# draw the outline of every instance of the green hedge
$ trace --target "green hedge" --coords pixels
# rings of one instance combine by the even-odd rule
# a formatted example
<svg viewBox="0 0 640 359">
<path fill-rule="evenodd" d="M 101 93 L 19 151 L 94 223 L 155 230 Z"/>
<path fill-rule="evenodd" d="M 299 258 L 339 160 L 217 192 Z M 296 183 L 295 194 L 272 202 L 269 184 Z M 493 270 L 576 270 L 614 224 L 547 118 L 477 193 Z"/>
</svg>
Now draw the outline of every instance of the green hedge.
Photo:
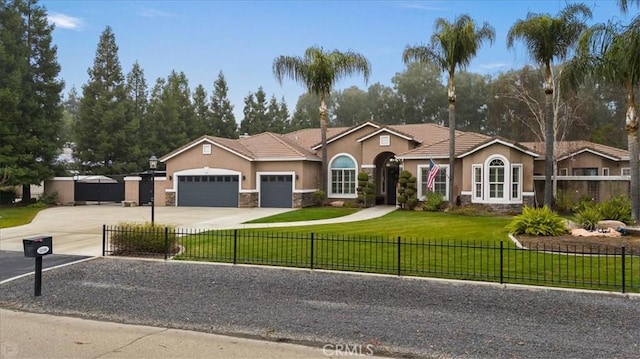
<svg viewBox="0 0 640 359">
<path fill-rule="evenodd" d="M 131 252 L 148 253 L 165 253 L 166 249 L 170 253 L 174 252 L 177 246 L 176 226 L 157 225 L 159 224 L 152 225 L 148 223 L 120 223 L 114 227 L 110 239 L 112 246 L 114 252 L 121 253 Z"/>
</svg>

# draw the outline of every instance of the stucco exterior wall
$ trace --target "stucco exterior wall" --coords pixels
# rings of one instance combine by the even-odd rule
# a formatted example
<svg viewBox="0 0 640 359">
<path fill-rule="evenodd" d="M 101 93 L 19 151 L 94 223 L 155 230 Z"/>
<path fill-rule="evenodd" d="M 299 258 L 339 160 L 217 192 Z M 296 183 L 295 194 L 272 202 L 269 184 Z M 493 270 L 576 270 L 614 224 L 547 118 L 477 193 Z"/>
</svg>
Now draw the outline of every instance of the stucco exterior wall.
<svg viewBox="0 0 640 359">
<path fill-rule="evenodd" d="M 395 154 L 398 154 L 406 152 L 414 148 L 410 141 L 387 132 L 383 132 L 361 142 L 362 158 L 360 165 L 374 165 L 376 157 L 383 152 L 391 152 Z M 389 145 L 380 145 L 380 136 L 389 136 Z"/>
<path fill-rule="evenodd" d="M 620 176 L 622 168 L 629 168 L 629 161 L 614 161 L 594 154 L 589 152 L 583 152 L 581 153 L 558 162 L 557 168 L 560 175 L 560 169 L 567 168 L 567 175 L 571 176 L 574 169 L 581 168 L 598 168 L 598 175 L 600 176 L 604 175 L 603 168 L 609 168 L 609 175 L 614 176 Z"/>
<path fill-rule="evenodd" d="M 185 170 L 209 167 L 210 173 L 214 173 L 217 168 L 240 172 L 246 179 L 240 183 L 242 189 L 255 189 L 255 176 L 252 175 L 252 167 L 250 162 L 239 156 L 211 144 L 211 154 L 203 154 L 202 147 L 202 143 L 195 146 L 166 161 L 166 169 L 167 181 L 174 181 L 174 173 Z M 165 188 L 172 188 L 173 186 Z"/>
<path fill-rule="evenodd" d="M 130 176 L 124 178 L 125 184 L 125 196 L 124 201 L 132 201 L 139 205 L 140 205 L 139 200 L 139 184 L 142 178 L 138 176 Z"/>
<path fill-rule="evenodd" d="M 74 182 L 72 177 L 56 177 L 53 179 L 44 181 L 44 195 L 47 196 L 55 192 L 58 193 L 56 201 L 62 205 L 66 205 L 74 202 Z"/>
</svg>

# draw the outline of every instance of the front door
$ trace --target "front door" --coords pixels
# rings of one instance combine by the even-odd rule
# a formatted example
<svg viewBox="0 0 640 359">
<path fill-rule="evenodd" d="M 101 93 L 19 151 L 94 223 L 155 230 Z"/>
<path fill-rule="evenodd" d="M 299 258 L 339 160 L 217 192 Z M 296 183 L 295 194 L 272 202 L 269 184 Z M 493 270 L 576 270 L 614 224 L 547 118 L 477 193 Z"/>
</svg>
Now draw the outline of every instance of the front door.
<svg viewBox="0 0 640 359">
<path fill-rule="evenodd" d="M 396 198 L 397 194 L 396 189 L 399 173 L 399 167 L 385 167 L 387 182 L 386 180 L 387 189 L 386 187 L 387 196 L 387 200 L 386 204 L 391 205 L 396 205 Z"/>
</svg>

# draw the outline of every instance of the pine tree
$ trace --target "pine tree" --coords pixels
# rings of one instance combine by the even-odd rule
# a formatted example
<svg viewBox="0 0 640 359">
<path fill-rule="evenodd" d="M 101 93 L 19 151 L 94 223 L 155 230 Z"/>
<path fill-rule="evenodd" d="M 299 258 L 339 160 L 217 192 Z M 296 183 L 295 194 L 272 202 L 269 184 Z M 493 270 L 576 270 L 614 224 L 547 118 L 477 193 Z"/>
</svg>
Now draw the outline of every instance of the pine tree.
<svg viewBox="0 0 640 359">
<path fill-rule="evenodd" d="M 269 130 L 270 121 L 267 115 L 267 109 L 266 94 L 261 86 L 255 94 L 251 93 L 246 97 L 244 102 L 245 104 L 243 111 L 244 117 L 240 125 L 240 132 L 245 133 L 252 135 L 258 134 Z"/>
<path fill-rule="evenodd" d="M 138 151 L 133 150 L 137 141 L 136 130 L 136 123 L 132 121 L 126 86 L 119 59 L 115 36 L 111 28 L 107 27 L 100 36 L 93 67 L 88 70 L 89 80 L 83 87 L 83 96 L 80 102 L 79 117 L 76 126 L 76 141 L 75 155 L 82 164 L 83 170 L 89 173 L 105 174 L 126 173 L 140 170 L 138 164 L 141 160 Z"/>
<path fill-rule="evenodd" d="M 2 0 L 0 4 L 0 110 L 0 133 L 2 140 L 0 147 L 0 167 L 5 183 L 23 186 L 23 198 L 30 199 L 30 184 L 37 184 L 54 175 L 56 158 L 62 143 L 60 134 L 62 126 L 61 92 L 64 84 L 57 79 L 60 69 L 57 59 L 57 47 L 52 44 L 52 32 L 54 27 L 48 24 L 46 10 L 37 4 L 36 0 L 17 0 L 10 2 Z"/>
<path fill-rule="evenodd" d="M 127 115 L 132 132 L 138 140 L 131 144 L 135 160 L 138 169 L 146 168 L 150 151 L 145 140 L 148 133 L 152 130 L 152 126 L 146 123 L 146 116 L 148 104 L 148 89 L 143 69 L 136 60 L 131 70 L 126 77 L 126 89 L 128 104 L 129 105 Z"/>
<path fill-rule="evenodd" d="M 192 127 L 197 136 L 208 134 L 208 129 L 212 127 L 211 124 L 211 111 L 208 103 L 207 94 L 205 89 L 202 85 L 198 85 L 195 90 L 193 95 L 194 117 L 194 121 Z"/>
<path fill-rule="evenodd" d="M 226 81 L 222 72 L 220 72 L 217 79 L 214 83 L 214 90 L 211 99 L 211 128 L 208 132 L 212 135 L 228 138 L 238 138 L 237 124 L 233 112 L 233 107 L 227 97 L 228 89 Z"/>
<path fill-rule="evenodd" d="M 281 134 L 286 132 L 288 113 L 284 99 L 282 104 L 278 103 L 277 99 L 273 95 L 269 102 L 266 114 L 267 121 L 267 125 L 266 130 L 272 132 Z"/>
</svg>

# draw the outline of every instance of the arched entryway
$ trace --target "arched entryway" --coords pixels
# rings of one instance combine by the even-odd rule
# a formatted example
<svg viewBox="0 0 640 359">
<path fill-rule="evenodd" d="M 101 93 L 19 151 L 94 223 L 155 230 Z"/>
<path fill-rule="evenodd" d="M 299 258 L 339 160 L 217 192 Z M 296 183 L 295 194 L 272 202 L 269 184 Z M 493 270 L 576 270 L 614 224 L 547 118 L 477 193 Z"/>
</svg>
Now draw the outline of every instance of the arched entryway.
<svg viewBox="0 0 640 359">
<path fill-rule="evenodd" d="M 400 167 L 400 163 L 395 158 L 395 154 L 391 152 L 383 152 L 376 156 L 374 163 L 375 167 L 376 193 L 376 203 L 381 204 L 396 205 L 397 194 L 396 189 Z"/>
</svg>

